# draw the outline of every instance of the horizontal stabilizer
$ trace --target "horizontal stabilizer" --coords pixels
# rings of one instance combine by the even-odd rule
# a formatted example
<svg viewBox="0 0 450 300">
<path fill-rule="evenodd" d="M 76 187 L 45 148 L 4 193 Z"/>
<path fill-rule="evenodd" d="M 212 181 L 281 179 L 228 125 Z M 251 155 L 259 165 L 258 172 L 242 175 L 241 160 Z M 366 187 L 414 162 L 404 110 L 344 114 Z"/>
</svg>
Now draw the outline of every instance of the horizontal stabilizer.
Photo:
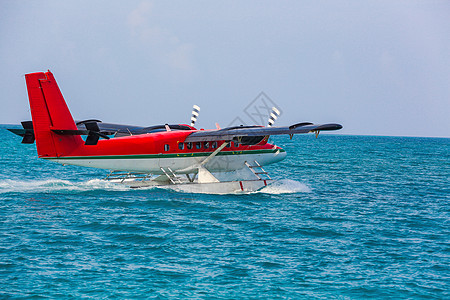
<svg viewBox="0 0 450 300">
<path fill-rule="evenodd" d="M 59 135 L 88 135 L 89 133 L 89 131 L 87 130 L 72 130 L 56 129 L 52 129 L 53 132 Z"/>
<path fill-rule="evenodd" d="M 90 121 L 85 121 L 81 122 L 85 125 L 86 129 L 86 130 L 56 129 L 52 129 L 53 132 L 59 135 L 87 135 L 86 142 L 85 140 L 85 145 L 95 145 L 97 144 L 100 137 L 101 137 L 105 139 L 109 139 L 109 136 L 100 132 L 100 129 L 96 121 L 98 120 L 88 120 Z"/>
<path fill-rule="evenodd" d="M 14 128 L 12 129 L 6 129 L 15 134 L 23 137 L 22 142 L 22 143 L 27 144 L 32 144 L 35 142 L 35 138 L 32 121 L 25 121 L 21 122 L 23 129 Z"/>
</svg>

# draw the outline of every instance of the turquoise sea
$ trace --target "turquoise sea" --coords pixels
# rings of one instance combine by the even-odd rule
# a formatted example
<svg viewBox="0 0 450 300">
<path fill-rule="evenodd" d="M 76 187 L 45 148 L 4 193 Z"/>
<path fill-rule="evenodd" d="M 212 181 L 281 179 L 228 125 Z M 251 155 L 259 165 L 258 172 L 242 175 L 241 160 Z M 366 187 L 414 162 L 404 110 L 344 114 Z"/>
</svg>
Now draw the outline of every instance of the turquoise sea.
<svg viewBox="0 0 450 300">
<path fill-rule="evenodd" d="M 106 171 L 70 166 L 64 166 L 37 159 L 35 145 L 20 144 L 21 139 L 0 127 L 0 299 L 76 299 L 81 298 L 104 299 L 357 299 L 450 299 L 450 139 L 329 135 L 321 134 L 318 139 L 311 135 L 272 138 L 274 142 L 289 153 L 283 162 L 265 168 L 278 181 L 260 192 L 242 195 L 215 195 L 182 193 L 164 189 L 130 189 L 101 181 Z"/>
</svg>

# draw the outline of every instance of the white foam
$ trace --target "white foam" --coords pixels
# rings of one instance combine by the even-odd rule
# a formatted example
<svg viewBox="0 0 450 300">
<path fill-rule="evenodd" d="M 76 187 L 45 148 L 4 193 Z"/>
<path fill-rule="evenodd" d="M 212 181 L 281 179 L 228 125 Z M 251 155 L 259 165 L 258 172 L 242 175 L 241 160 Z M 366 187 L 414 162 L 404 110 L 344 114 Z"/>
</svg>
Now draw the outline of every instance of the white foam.
<svg viewBox="0 0 450 300">
<path fill-rule="evenodd" d="M 258 191 L 259 193 L 272 194 L 280 194 L 301 193 L 311 193 L 312 191 L 310 187 L 303 183 L 294 180 L 286 179 L 282 179 L 274 182 L 270 184 L 262 189 Z"/>
<path fill-rule="evenodd" d="M 101 179 L 94 179 L 86 181 L 73 181 L 57 179 L 37 180 L 13 180 L 7 179 L 5 180 L 0 180 L 0 194 L 14 192 L 21 192 L 25 193 L 30 192 L 57 192 L 72 191 L 77 192 L 101 190 L 110 191 L 130 191 L 129 187 L 125 185 L 106 181 Z M 310 193 L 312 189 L 305 184 L 300 182 L 288 179 L 282 179 L 274 182 L 255 193 L 276 194 L 301 193 Z M 186 192 L 178 187 L 165 186 L 159 188 L 171 188 L 175 191 Z M 140 189 L 153 189 L 159 187 L 146 187 Z M 195 191 L 189 190 L 191 193 Z"/>
<path fill-rule="evenodd" d="M 38 180 L 13 180 L 7 179 L 5 180 L 0 180 L 0 193 L 19 192 L 46 192 L 69 191 L 77 191 L 108 190 L 114 190 L 118 191 L 129 190 L 128 187 L 99 179 L 95 179 L 82 182 L 73 181 L 56 179 Z"/>
</svg>

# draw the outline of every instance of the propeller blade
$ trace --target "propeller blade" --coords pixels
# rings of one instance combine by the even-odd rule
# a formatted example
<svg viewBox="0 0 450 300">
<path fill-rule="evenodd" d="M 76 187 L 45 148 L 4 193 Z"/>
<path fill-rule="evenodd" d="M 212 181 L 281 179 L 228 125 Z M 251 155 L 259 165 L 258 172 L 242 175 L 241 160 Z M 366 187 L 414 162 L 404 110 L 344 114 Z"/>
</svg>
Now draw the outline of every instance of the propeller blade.
<svg viewBox="0 0 450 300">
<path fill-rule="evenodd" d="M 191 120 L 191 126 L 193 127 L 195 124 L 199 115 L 200 109 L 200 107 L 196 105 L 193 105 L 192 115 Z"/>
<path fill-rule="evenodd" d="M 268 121 L 268 127 L 274 126 L 273 125 L 277 119 L 280 115 L 281 113 L 276 107 L 272 107 L 271 113 L 270 113 Z"/>
</svg>

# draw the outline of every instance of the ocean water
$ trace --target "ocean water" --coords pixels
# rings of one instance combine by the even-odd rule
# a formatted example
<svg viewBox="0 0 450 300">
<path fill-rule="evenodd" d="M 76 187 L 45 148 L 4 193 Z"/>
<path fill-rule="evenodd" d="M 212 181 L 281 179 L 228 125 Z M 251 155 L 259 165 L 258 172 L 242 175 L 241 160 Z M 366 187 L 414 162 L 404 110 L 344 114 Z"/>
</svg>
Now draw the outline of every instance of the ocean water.
<svg viewBox="0 0 450 300">
<path fill-rule="evenodd" d="M 0 127 L 0 298 L 65 299 L 79 298 L 146 299 L 355 299 L 379 298 L 386 299 L 450 299 L 450 139 L 321 135 L 316 139 L 311 135 L 272 138 L 275 143 L 287 150 L 288 156 L 284 161 L 266 168 L 277 182 L 257 193 L 234 195 L 189 194 L 165 189 L 130 189 L 101 181 L 106 171 L 57 164 L 37 159 L 35 145 L 20 145 L 20 139 Z"/>
</svg>

